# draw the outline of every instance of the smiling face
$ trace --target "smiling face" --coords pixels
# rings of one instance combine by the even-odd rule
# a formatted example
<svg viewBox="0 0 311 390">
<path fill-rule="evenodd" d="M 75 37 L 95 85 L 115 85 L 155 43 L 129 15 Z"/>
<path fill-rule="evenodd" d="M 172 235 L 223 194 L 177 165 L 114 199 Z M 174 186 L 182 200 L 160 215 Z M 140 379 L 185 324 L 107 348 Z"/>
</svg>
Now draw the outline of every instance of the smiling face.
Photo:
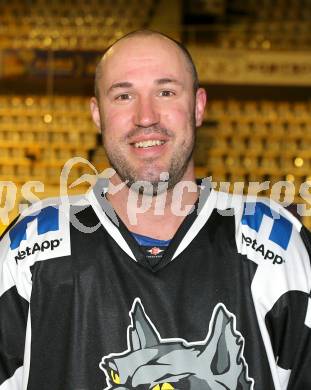
<svg viewBox="0 0 311 390">
<path fill-rule="evenodd" d="M 194 180 L 192 156 L 194 140 L 195 127 L 201 125 L 205 103 L 205 91 L 201 88 L 194 95 L 193 84 L 193 77 L 191 73 L 190 66 L 180 48 L 173 42 L 158 34 L 148 36 L 135 36 L 123 39 L 115 44 L 102 59 L 102 76 L 99 82 L 99 102 L 93 97 L 91 104 L 93 119 L 96 125 L 101 129 L 104 147 L 111 164 L 116 171 L 121 181 L 128 181 L 128 187 L 137 181 L 147 181 L 153 184 L 153 195 L 162 172 L 169 172 L 169 188 L 173 187 L 179 180 Z"/>
</svg>

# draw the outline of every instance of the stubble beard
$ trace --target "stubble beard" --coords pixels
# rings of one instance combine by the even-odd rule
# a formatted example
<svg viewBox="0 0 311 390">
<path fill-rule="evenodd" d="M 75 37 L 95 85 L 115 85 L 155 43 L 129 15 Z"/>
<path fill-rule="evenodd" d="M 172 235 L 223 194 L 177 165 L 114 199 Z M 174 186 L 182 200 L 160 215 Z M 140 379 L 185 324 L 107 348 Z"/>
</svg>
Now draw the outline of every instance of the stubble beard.
<svg viewBox="0 0 311 390">
<path fill-rule="evenodd" d="M 144 195 L 153 196 L 159 195 L 165 191 L 172 190 L 178 182 L 180 182 L 186 171 L 192 156 L 195 143 L 195 117 L 193 112 L 191 119 L 191 131 L 192 136 L 189 141 L 185 141 L 178 150 L 175 150 L 168 167 L 161 172 L 154 172 L 156 169 L 157 162 L 152 159 L 145 160 L 147 168 L 142 175 L 135 167 L 133 167 L 119 148 L 111 150 L 107 145 L 104 135 L 104 128 L 101 129 L 103 136 L 103 145 L 109 162 L 112 167 L 117 173 L 120 178 L 127 186 L 129 188 Z M 160 130 L 166 133 L 171 133 L 168 129 L 162 129 Z"/>
</svg>

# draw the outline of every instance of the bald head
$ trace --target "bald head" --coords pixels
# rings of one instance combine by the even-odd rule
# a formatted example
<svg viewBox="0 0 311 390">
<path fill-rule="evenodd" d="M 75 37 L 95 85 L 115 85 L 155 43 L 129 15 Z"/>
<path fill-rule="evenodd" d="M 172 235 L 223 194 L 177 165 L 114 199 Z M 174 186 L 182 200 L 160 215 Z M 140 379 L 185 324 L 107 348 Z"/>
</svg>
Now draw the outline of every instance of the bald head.
<svg viewBox="0 0 311 390">
<path fill-rule="evenodd" d="M 186 48 L 179 42 L 169 37 L 164 34 L 154 31 L 150 30 L 139 30 L 137 31 L 131 32 L 124 36 L 119 39 L 115 42 L 109 47 L 107 49 L 102 57 L 98 63 L 96 67 L 95 78 L 95 96 L 99 99 L 100 91 L 100 87 L 99 89 L 100 82 L 105 71 L 104 69 L 105 63 L 110 56 L 112 56 L 116 48 L 122 44 L 124 44 L 126 40 L 133 39 L 140 39 L 155 38 L 163 41 L 169 44 L 180 52 L 185 62 L 186 67 L 190 74 L 192 79 L 194 95 L 199 87 L 198 77 L 196 69 L 194 63 L 190 54 Z"/>
</svg>

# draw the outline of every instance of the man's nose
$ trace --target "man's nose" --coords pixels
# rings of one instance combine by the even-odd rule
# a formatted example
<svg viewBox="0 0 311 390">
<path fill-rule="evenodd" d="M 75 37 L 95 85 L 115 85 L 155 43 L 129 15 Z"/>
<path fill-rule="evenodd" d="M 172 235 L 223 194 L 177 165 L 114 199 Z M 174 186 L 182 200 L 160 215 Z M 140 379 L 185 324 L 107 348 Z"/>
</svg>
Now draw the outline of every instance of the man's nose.
<svg viewBox="0 0 311 390">
<path fill-rule="evenodd" d="M 137 106 L 135 116 L 135 125 L 139 127 L 149 127 L 158 124 L 160 116 L 155 103 L 150 99 L 141 99 L 137 104 Z"/>
</svg>

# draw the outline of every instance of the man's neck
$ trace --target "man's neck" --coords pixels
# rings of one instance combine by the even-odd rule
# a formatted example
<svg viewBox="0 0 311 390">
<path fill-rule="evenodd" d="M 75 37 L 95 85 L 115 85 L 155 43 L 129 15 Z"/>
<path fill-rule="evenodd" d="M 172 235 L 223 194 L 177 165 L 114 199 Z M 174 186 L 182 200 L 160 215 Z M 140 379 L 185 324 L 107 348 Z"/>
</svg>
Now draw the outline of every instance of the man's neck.
<svg viewBox="0 0 311 390">
<path fill-rule="evenodd" d="M 119 217 L 130 231 L 154 238 L 166 240 L 172 238 L 188 213 L 198 199 L 199 191 L 194 179 L 189 177 L 188 179 L 185 178 L 173 188 L 155 196 L 146 195 L 142 195 L 126 186 L 116 193 L 111 193 L 108 189 L 107 197 Z"/>
</svg>

